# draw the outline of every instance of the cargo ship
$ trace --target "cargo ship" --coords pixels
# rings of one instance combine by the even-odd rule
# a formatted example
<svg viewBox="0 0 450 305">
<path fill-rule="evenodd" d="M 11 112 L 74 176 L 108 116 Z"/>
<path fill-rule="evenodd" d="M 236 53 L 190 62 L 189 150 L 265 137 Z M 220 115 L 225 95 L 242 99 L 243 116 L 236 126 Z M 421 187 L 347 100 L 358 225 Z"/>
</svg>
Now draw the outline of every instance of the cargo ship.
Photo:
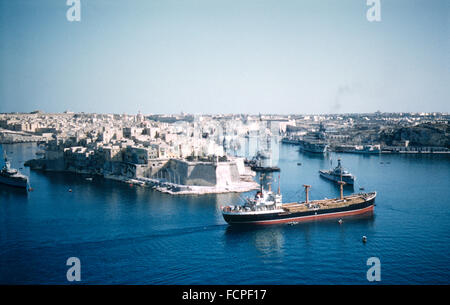
<svg viewBox="0 0 450 305">
<path fill-rule="evenodd" d="M 4 159 L 5 163 L 0 172 L 0 183 L 15 187 L 23 188 L 27 189 L 29 184 L 28 177 L 18 172 L 19 171 L 10 167 L 10 163 L 7 158 L 5 151 L 4 153 Z"/>
<path fill-rule="evenodd" d="M 227 223 L 234 225 L 238 224 L 245 225 L 264 225 L 286 223 L 296 223 L 301 221 L 325 219 L 326 218 L 339 218 L 345 216 L 355 215 L 369 213 L 373 212 L 376 194 L 376 192 L 354 194 L 347 196 L 343 196 L 343 186 L 346 182 L 340 182 L 340 197 L 333 199 L 325 199 L 309 201 L 308 192 L 310 185 L 305 185 L 306 200 L 304 202 L 282 203 L 282 196 L 278 188 L 278 193 L 274 193 L 270 190 L 265 190 L 261 187 L 253 199 L 247 198 L 244 205 L 230 205 L 221 208 L 224 219 Z"/>
<path fill-rule="evenodd" d="M 346 183 L 346 184 L 353 185 L 355 180 L 356 180 L 356 177 L 343 168 L 341 164 L 341 159 L 338 159 L 338 164 L 334 169 L 330 170 L 319 170 L 319 173 L 322 177 L 327 179 L 338 183 L 338 182 L 342 181 Z"/>
</svg>

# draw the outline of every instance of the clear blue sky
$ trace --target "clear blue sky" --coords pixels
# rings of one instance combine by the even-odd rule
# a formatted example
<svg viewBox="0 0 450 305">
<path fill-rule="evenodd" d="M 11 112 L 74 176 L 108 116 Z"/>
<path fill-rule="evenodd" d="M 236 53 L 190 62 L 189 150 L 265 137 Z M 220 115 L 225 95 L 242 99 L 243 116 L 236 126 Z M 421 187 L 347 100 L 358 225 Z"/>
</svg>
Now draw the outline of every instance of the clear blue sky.
<svg viewBox="0 0 450 305">
<path fill-rule="evenodd" d="M 366 0 L 159 0 L 81 0 L 81 22 L 68 22 L 66 18 L 66 0 L 0 0 L 0 112 L 43 110 L 49 112 L 75 111 L 111 113 L 178 113 L 182 111 L 192 113 L 329 113 L 385 111 L 406 112 L 435 111 L 450 112 L 450 0 L 381 0 L 381 22 L 368 22 L 366 18 Z"/>
</svg>

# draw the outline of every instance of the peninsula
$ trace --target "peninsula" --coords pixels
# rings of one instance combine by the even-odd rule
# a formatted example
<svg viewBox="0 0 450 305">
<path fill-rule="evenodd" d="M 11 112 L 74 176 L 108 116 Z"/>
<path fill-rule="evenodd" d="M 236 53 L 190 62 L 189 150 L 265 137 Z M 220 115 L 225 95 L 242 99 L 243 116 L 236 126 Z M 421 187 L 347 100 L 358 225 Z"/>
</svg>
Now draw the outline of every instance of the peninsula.
<svg viewBox="0 0 450 305">
<path fill-rule="evenodd" d="M 182 113 L 178 115 L 106 114 L 64 112 L 52 114 L 36 111 L 29 113 L 16 113 L 0 114 L 0 143 L 37 142 L 42 148 L 37 158 L 28 161 L 24 164 L 35 170 L 75 172 L 81 174 L 102 176 L 106 178 L 151 187 L 159 191 L 174 194 L 198 194 L 232 192 L 244 192 L 259 188 L 254 179 L 255 174 L 243 156 L 235 153 L 241 139 L 253 136 L 279 137 L 282 143 L 297 144 L 306 151 L 323 153 L 329 151 L 371 154 L 378 153 L 450 153 L 450 143 L 449 115 L 445 113 L 387 113 L 308 115 L 255 115 L 241 114 L 219 115 L 195 115 Z M 257 154 L 265 159 L 271 153 L 260 149 Z"/>
</svg>

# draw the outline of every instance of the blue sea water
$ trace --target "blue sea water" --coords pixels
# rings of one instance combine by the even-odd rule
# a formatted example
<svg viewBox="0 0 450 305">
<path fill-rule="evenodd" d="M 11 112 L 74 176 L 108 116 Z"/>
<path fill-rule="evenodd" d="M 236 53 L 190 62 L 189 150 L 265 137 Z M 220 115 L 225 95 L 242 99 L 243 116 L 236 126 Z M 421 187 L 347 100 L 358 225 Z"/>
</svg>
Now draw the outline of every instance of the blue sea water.
<svg viewBox="0 0 450 305">
<path fill-rule="evenodd" d="M 340 226 L 335 219 L 303 223 L 253 228 L 228 227 L 220 213 L 220 205 L 238 203 L 245 194 L 224 194 L 197 196 L 172 196 L 147 189 L 94 177 L 93 181 L 87 181 L 84 176 L 67 173 L 48 173 L 22 168 L 22 172 L 29 175 L 33 191 L 28 193 L 5 186 L 0 186 L 0 284 L 68 284 L 66 260 L 70 257 L 78 257 L 81 262 L 81 283 L 88 284 L 373 284 L 366 279 L 368 257 L 379 257 L 381 264 L 381 284 L 450 284 L 450 155 L 379 155 L 373 156 L 341 154 L 343 165 L 357 177 L 356 193 L 362 185 L 366 191 L 377 190 L 375 213 L 370 216 L 345 218 Z M 304 200 L 303 183 L 312 185 L 310 195 L 312 199 L 338 197 L 339 191 L 334 184 L 319 177 L 318 170 L 336 166 L 337 154 L 321 156 L 299 153 L 297 147 L 278 143 L 276 162 L 281 169 L 281 189 L 285 202 Z M 3 145 L 15 168 L 23 167 L 23 162 L 34 157 L 37 147 L 33 144 Z M 367 236 L 367 243 L 360 242 L 363 235 Z M 346 188 L 344 193 L 349 194 L 353 190 Z"/>
</svg>

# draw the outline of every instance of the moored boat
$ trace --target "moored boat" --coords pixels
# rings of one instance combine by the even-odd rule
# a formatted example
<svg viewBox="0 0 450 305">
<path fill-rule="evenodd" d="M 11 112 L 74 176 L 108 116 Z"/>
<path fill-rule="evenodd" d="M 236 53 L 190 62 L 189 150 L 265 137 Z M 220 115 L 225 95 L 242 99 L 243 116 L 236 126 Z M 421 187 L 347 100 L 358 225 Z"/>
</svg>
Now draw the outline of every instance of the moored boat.
<svg viewBox="0 0 450 305">
<path fill-rule="evenodd" d="M 319 173 L 322 177 L 335 182 L 339 182 L 342 181 L 346 183 L 346 184 L 353 185 L 356 179 L 356 177 L 343 168 L 341 164 L 341 159 L 338 159 L 338 164 L 334 169 L 330 170 L 319 170 Z"/>
<path fill-rule="evenodd" d="M 260 166 L 254 165 L 256 166 L 251 166 L 251 168 L 253 171 L 260 172 L 279 172 L 280 170 L 280 168 L 275 166 Z"/>
<path fill-rule="evenodd" d="M 328 148 L 328 144 L 325 142 L 320 140 L 308 139 L 304 138 L 306 139 L 299 140 L 300 149 L 305 152 L 314 153 L 318 153 L 322 154 L 326 152 Z"/>
<path fill-rule="evenodd" d="M 5 163 L 0 172 L 0 183 L 3 184 L 16 187 L 28 189 L 28 177 L 22 174 L 16 169 L 11 168 L 5 152 L 4 153 L 4 159 Z"/>
</svg>

